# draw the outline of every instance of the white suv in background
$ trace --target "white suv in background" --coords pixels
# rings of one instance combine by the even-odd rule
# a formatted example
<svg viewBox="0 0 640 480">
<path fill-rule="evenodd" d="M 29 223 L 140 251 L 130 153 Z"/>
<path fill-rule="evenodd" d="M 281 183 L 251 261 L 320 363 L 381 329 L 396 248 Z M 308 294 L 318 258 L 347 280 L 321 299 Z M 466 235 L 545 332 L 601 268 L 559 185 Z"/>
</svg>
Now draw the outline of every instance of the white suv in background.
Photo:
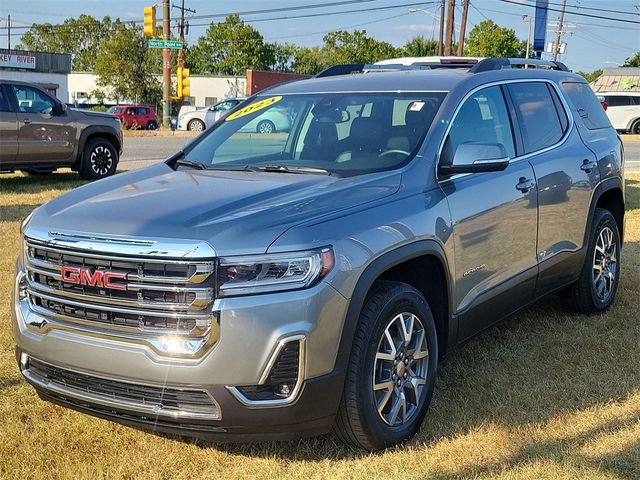
<svg viewBox="0 0 640 480">
<path fill-rule="evenodd" d="M 620 92 L 600 93 L 596 94 L 604 99 L 607 105 L 606 112 L 609 119 L 615 129 L 627 133 L 640 134 L 640 92 Z"/>
<path fill-rule="evenodd" d="M 223 113 L 233 108 L 245 99 L 243 98 L 229 98 L 223 100 L 208 107 L 192 110 L 179 114 L 177 128 L 179 130 L 197 131 L 198 132 L 202 131 L 209 127 L 218 120 Z"/>
</svg>

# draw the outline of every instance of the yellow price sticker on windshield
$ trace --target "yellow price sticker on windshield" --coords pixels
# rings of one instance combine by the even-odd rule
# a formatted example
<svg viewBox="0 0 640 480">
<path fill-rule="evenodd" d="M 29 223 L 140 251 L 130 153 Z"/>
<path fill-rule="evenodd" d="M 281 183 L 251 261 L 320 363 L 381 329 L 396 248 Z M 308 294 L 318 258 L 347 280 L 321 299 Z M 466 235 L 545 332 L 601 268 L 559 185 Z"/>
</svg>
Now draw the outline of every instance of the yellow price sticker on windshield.
<svg viewBox="0 0 640 480">
<path fill-rule="evenodd" d="M 282 99 L 282 96 L 275 96 L 256 102 L 244 107 L 225 118 L 225 121 L 230 121 L 253 113 L 260 110 L 268 107 L 278 102 Z"/>
</svg>

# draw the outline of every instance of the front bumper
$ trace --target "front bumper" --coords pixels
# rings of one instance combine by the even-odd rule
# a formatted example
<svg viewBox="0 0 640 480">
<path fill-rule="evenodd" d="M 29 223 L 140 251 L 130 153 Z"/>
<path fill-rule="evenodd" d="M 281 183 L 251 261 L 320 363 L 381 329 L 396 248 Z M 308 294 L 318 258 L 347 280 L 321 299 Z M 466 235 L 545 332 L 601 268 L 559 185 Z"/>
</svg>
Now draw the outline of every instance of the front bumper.
<svg viewBox="0 0 640 480">
<path fill-rule="evenodd" d="M 13 332 L 21 371 L 43 399 L 90 414 L 147 430 L 203 438 L 216 441 L 248 441 L 295 438 L 325 433 L 330 430 L 340 400 L 343 377 L 334 370 L 338 346 L 348 301 L 327 283 L 321 283 L 310 289 L 292 292 L 215 300 L 214 312 L 219 321 L 220 333 L 218 341 L 199 358 L 181 359 L 161 357 L 148 346 L 67 329 L 49 328 L 39 332 L 26 325 L 33 322 L 35 313 L 29 307 L 28 299 L 20 299 L 17 280 L 13 297 Z M 183 390 L 198 390 L 209 393 L 220 412 L 216 418 L 190 415 L 184 416 L 160 409 L 142 411 L 135 405 L 115 401 L 118 397 L 80 395 L 77 390 L 65 390 L 41 381 L 29 374 L 28 359 L 33 359 L 79 375 L 136 386 L 143 385 L 170 391 Z M 281 340 L 294 337 L 304 338 L 304 367 L 301 373 L 301 388 L 287 401 L 277 404 L 246 403 L 233 392 L 233 386 L 259 385 Z"/>
</svg>

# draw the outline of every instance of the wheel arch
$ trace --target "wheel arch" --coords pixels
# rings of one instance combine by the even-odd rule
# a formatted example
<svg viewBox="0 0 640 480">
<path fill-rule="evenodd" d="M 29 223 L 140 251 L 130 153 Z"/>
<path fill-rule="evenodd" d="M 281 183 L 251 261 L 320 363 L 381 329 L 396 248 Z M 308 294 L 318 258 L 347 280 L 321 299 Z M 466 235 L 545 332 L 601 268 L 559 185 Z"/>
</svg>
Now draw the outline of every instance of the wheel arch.
<svg viewBox="0 0 640 480">
<path fill-rule="evenodd" d="M 97 138 L 103 138 L 113 143 L 116 148 L 118 156 L 118 162 L 119 160 L 119 156 L 122 150 L 122 146 L 117 134 L 107 127 L 96 126 L 92 126 L 84 129 L 81 134 L 78 147 L 78 152 L 76 161 L 73 167 L 76 171 L 80 169 L 84 160 L 84 150 L 87 142 Z"/>
<path fill-rule="evenodd" d="M 603 181 L 597 188 L 591 202 L 589 213 L 589 217 L 585 232 L 584 245 L 588 245 L 592 222 L 596 208 L 603 208 L 607 210 L 614 216 L 619 231 L 621 242 L 624 240 L 624 221 L 625 209 L 623 181 L 620 177 L 611 177 Z"/>
<path fill-rule="evenodd" d="M 398 248 L 380 256 L 370 263 L 361 274 L 351 297 L 342 333 L 335 368 L 344 374 L 347 365 L 356 329 L 362 309 L 375 282 L 379 280 L 393 280 L 410 284 L 425 296 L 434 315 L 438 337 L 438 344 L 440 356 L 451 350 L 454 345 L 457 332 L 456 318 L 452 314 L 452 285 L 445 253 L 441 245 L 436 240 L 421 240 Z"/>
</svg>

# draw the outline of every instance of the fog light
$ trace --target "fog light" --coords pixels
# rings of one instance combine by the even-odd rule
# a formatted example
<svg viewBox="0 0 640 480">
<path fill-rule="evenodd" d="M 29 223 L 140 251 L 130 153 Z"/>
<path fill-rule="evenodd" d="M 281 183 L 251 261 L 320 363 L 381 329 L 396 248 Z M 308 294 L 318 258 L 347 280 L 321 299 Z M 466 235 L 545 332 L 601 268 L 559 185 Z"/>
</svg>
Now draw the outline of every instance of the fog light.
<svg viewBox="0 0 640 480">
<path fill-rule="evenodd" d="M 19 360 L 20 370 L 22 371 L 26 370 L 28 367 L 29 358 L 27 354 L 23 352 L 20 355 L 20 362 Z"/>
<path fill-rule="evenodd" d="M 280 384 L 278 387 L 277 391 L 278 395 L 282 396 L 287 397 L 291 394 L 291 387 L 287 384 Z"/>
</svg>

